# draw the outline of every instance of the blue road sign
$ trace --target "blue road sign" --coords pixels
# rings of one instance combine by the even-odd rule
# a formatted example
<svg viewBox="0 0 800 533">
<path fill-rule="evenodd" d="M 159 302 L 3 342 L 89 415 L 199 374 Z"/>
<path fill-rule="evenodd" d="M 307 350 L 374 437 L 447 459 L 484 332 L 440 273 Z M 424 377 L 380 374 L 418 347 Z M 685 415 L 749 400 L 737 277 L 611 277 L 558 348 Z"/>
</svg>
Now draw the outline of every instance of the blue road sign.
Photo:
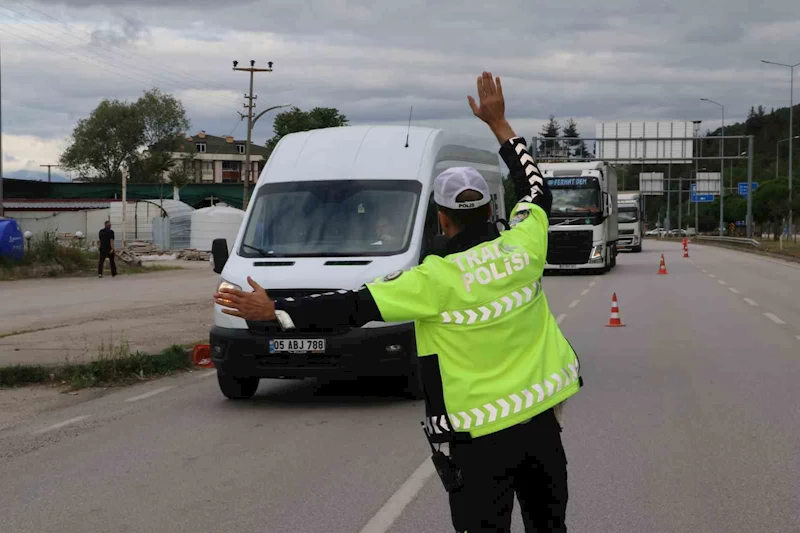
<svg viewBox="0 0 800 533">
<path fill-rule="evenodd" d="M 738 185 L 738 194 L 741 196 L 746 197 L 747 195 L 747 182 L 739 182 Z M 752 191 L 756 190 L 758 186 L 758 182 L 752 182 Z"/>
<path fill-rule="evenodd" d="M 692 183 L 691 188 L 691 203 L 710 203 L 714 201 L 714 194 L 696 194 L 696 185 Z"/>
</svg>

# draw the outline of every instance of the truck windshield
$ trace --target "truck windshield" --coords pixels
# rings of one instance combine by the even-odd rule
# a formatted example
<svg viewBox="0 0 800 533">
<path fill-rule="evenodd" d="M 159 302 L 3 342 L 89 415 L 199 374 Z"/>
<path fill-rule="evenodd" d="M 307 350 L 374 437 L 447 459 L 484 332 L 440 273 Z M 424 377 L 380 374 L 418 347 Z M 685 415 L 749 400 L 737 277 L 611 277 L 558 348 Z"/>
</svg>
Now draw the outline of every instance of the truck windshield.
<svg viewBox="0 0 800 533">
<path fill-rule="evenodd" d="M 568 216 L 572 215 L 583 216 L 591 216 L 602 213 L 600 188 L 596 178 L 582 178 L 574 177 L 562 178 L 548 178 L 548 184 L 553 196 L 553 200 L 551 212 L 553 216 Z"/>
<path fill-rule="evenodd" d="M 422 184 L 416 181 L 358 180 L 336 180 L 332 181 L 308 181 L 267 184 L 259 188 L 239 252 L 242 257 L 290 257 L 369 256 L 393 255 L 404 252 L 408 248 Z"/>
<path fill-rule="evenodd" d="M 637 207 L 619 207 L 618 214 L 618 223 L 631 223 L 639 221 L 639 215 Z"/>
</svg>

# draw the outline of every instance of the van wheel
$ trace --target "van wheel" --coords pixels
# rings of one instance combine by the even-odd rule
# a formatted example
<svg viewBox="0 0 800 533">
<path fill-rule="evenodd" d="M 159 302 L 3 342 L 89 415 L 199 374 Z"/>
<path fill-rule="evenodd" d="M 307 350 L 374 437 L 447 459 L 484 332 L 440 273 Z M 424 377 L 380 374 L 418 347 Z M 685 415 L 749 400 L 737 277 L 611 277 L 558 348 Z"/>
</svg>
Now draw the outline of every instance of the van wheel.
<svg viewBox="0 0 800 533">
<path fill-rule="evenodd" d="M 418 362 L 415 361 L 405 380 L 405 396 L 410 399 L 415 400 L 421 400 L 425 398 L 422 377 Z"/>
<path fill-rule="evenodd" d="M 238 378 L 217 372 L 217 375 L 219 387 L 224 396 L 232 400 L 250 399 L 257 391 L 260 379 L 258 378 Z"/>
</svg>

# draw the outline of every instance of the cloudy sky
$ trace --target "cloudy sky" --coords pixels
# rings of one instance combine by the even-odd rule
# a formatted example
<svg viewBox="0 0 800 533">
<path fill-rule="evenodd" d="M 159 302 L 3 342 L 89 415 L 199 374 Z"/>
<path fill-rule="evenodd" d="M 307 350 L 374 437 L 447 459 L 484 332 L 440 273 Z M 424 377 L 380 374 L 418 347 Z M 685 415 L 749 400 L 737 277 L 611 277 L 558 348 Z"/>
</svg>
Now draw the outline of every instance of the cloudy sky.
<svg viewBox="0 0 800 533">
<path fill-rule="evenodd" d="M 759 63 L 762 58 L 782 63 L 800 63 L 800 2 L 793 0 L 618 0 L 568 2 L 507 0 L 501 3 L 473 0 L 267 0 L 224 2 L 209 0 L 70 0 L 66 2 L 0 0 L 0 44 L 2 48 L 2 114 L 4 175 L 18 175 L 18 171 L 43 171 L 38 165 L 56 163 L 77 120 L 87 115 L 103 97 L 132 100 L 154 85 L 183 99 L 194 130 L 243 138 L 247 127 L 237 119 L 248 84 L 247 74 L 231 71 L 232 61 L 274 63 L 274 72 L 257 75 L 258 108 L 287 103 L 306 109 L 316 106 L 335 106 L 355 124 L 404 123 L 413 104 L 415 124 L 447 128 L 485 137 L 489 148 L 493 140 L 471 114 L 465 96 L 475 92 L 475 77 L 485 68 L 503 77 L 511 122 L 526 138 L 537 133 L 551 112 L 563 123 L 574 116 L 583 135 L 590 138 L 598 121 L 703 120 L 703 130 L 720 126 L 720 108 L 700 101 L 703 96 L 725 104 L 726 122 L 743 119 L 751 105 L 788 106 L 789 70 Z M 271 135 L 272 125 L 266 116 L 255 128 L 254 141 L 262 142 Z"/>
</svg>

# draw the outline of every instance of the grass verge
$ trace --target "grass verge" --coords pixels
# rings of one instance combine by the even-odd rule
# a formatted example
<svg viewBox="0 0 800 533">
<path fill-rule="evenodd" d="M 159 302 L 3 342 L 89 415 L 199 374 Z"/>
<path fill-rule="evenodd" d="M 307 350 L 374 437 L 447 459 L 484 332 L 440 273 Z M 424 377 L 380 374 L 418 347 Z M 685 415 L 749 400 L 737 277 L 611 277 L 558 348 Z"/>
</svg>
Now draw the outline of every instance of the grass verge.
<svg viewBox="0 0 800 533">
<path fill-rule="evenodd" d="M 186 346 L 174 345 L 155 355 L 131 352 L 127 342 L 111 347 L 101 347 L 99 357 L 95 360 L 83 363 L 69 363 L 55 366 L 33 365 L 19 365 L 0 367 L 0 388 L 7 388 L 38 384 L 62 385 L 74 390 L 100 386 L 119 386 L 165 376 L 178 371 L 186 370 L 192 367 L 191 357 Z"/>
<path fill-rule="evenodd" d="M 0 281 L 42 278 L 88 276 L 97 274 L 98 254 L 81 248 L 77 242 L 69 246 L 59 244 L 54 233 L 44 233 L 34 238 L 27 248 L 21 261 L 13 261 L 0 257 Z M 164 265 L 142 266 L 130 265 L 119 259 L 116 262 L 119 274 L 134 274 L 147 272 L 182 269 L 180 267 Z M 105 265 L 105 272 L 110 273 L 108 264 Z"/>
</svg>

